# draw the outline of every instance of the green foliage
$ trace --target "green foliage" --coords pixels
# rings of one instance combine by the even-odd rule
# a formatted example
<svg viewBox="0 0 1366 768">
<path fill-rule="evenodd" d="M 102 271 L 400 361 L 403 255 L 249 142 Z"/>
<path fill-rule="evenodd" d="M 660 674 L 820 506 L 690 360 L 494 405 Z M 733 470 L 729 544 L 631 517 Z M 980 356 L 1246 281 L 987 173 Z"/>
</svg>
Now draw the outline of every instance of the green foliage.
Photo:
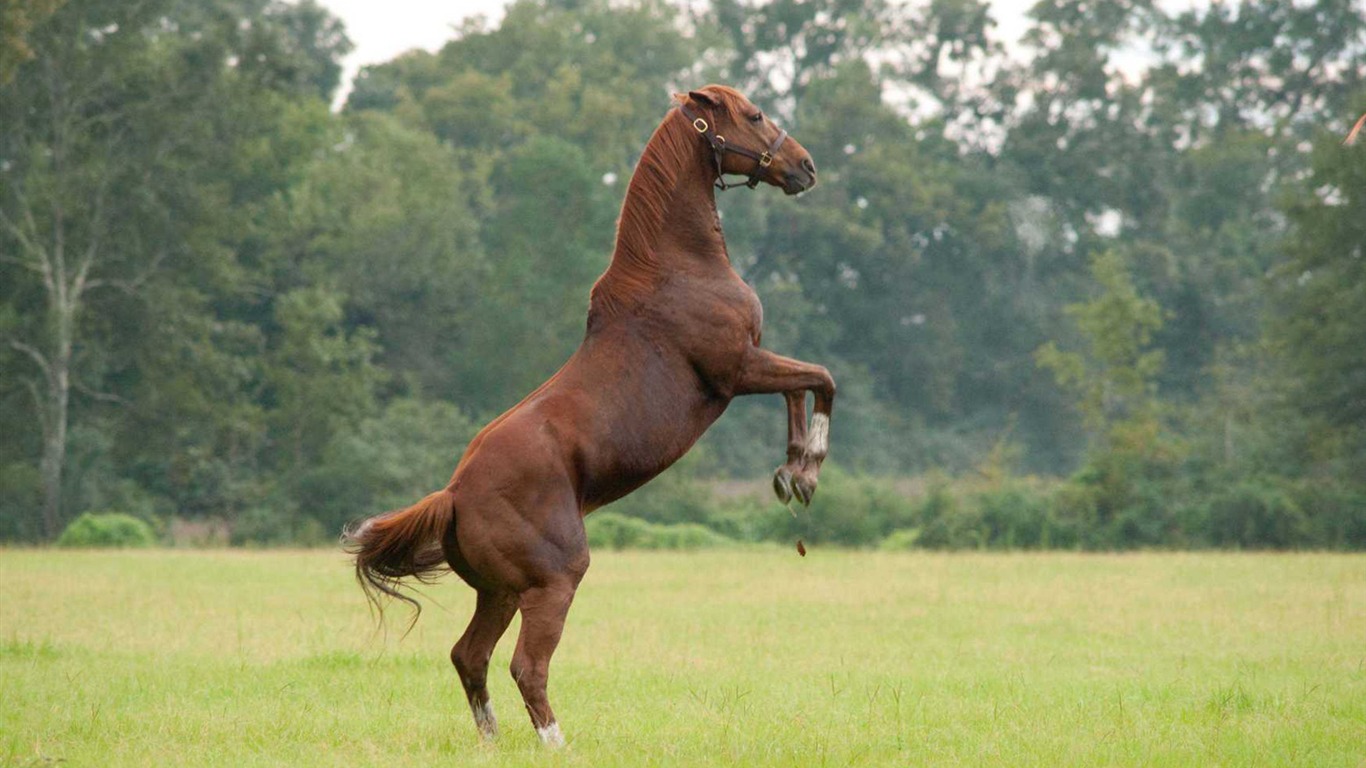
<svg viewBox="0 0 1366 768">
<path fill-rule="evenodd" d="M 32 513 L 42 505 L 42 479 L 37 467 L 29 463 L 16 463 L 0 466 L 0 540 L 8 541 L 31 542 L 41 540 L 42 533 L 37 516 Z"/>
<path fill-rule="evenodd" d="M 1265 482 L 1245 482 L 1218 491 L 1207 502 L 1207 527 L 1212 545 L 1244 548 L 1287 548 L 1303 545 L 1306 541 L 1306 521 L 1304 513 L 1286 491 Z"/>
<path fill-rule="evenodd" d="M 415 51 L 364 70 L 339 115 L 328 110 L 350 42 L 339 21 L 317 3 L 270 0 L 0 2 L 0 435 L 0 540 L 50 540 L 75 513 L 111 507 L 147 519 L 227 520 L 236 542 L 324 541 L 346 520 L 409 503 L 447 478 L 470 434 L 553 373 L 582 337 L 586 292 L 611 255 L 614 220 L 639 150 L 678 89 L 710 80 L 737 84 L 813 152 L 822 183 L 807 196 L 731 193 L 718 200 L 734 265 L 765 301 L 765 347 L 830 366 L 841 385 L 830 464 L 813 508 L 795 518 L 765 498 L 712 496 L 713 480 L 764 478 L 783 457 L 784 421 L 778 397 L 740 400 L 680 466 L 609 510 L 652 525 L 697 524 L 736 540 L 900 548 L 1361 547 L 1366 445 L 1361 328 L 1364 152 L 1338 142 L 1366 92 L 1366 12 L 1358 4 L 1249 2 L 1172 11 L 1153 2 L 1039 3 L 1029 14 L 1026 57 L 1011 57 L 993 38 L 989 3 L 941 0 L 908 6 L 877 0 L 716 0 L 690 10 L 655 0 L 517 1 L 498 23 L 465 22 L 438 52 Z M 1150 52 L 1142 69 L 1118 58 L 1135 49 Z M 1015 470 L 1068 478 L 1060 483 L 1014 476 Z M 927 489 L 900 478 L 930 474 Z"/>
<path fill-rule="evenodd" d="M 381 412 L 362 421 L 355 429 L 337 433 L 320 456 L 300 478 L 292 503 L 318 522 L 334 538 L 347 523 L 388 510 L 408 506 L 448 481 L 458 456 L 457 452 L 474 436 L 477 426 L 461 411 L 449 403 L 402 398 L 391 401 Z"/>
<path fill-rule="evenodd" d="M 119 548 L 152 546 L 158 541 L 150 526 L 142 520 L 124 513 L 106 512 L 102 513 L 84 513 L 71 522 L 57 539 L 56 544 L 63 547 L 106 547 Z"/>
<path fill-rule="evenodd" d="M 238 515 L 231 525 L 229 540 L 232 545 L 260 547 L 283 546 L 313 546 L 332 543 L 337 540 L 337 534 L 327 528 L 314 517 L 298 510 L 282 500 L 272 499 L 268 506 L 250 508 Z"/>
<path fill-rule="evenodd" d="M 1285 484 L 1290 497 L 1290 503 L 1302 511 L 1305 518 L 1305 545 L 1317 548 L 1340 550 L 1360 550 L 1366 547 L 1366 490 L 1340 481 L 1334 482 L 1309 479 Z"/>
<path fill-rule="evenodd" d="M 585 522 L 590 547 L 618 550 L 623 549 L 667 550 L 692 550 L 727 546 L 733 544 L 731 540 L 703 526 L 693 523 L 667 524 L 657 524 L 608 511 L 592 513 Z"/>
<path fill-rule="evenodd" d="M 910 551 L 919 547 L 920 530 L 915 528 L 897 530 L 878 543 L 878 550 L 890 552 Z"/>
<path fill-rule="evenodd" d="M 1366 243 L 1366 149 L 1360 141 L 1353 147 L 1340 146 L 1335 136 L 1321 136 L 1315 144 L 1310 175 L 1292 197 L 1288 209 L 1296 228 L 1288 243 L 1289 259 L 1279 268 L 1276 297 L 1278 312 L 1269 334 L 1282 354 L 1283 364 L 1293 371 L 1293 395 L 1301 411 L 1323 426 L 1319 439 L 1324 443 L 1338 442 L 1335 454 L 1347 462 L 1346 470 L 1361 476 L 1366 467 L 1366 353 L 1360 341 L 1361 318 L 1366 317 L 1366 258 L 1362 258 Z"/>
<path fill-rule="evenodd" d="M 19 65 L 34 58 L 35 53 L 25 38 L 32 27 L 54 12 L 66 0 L 0 0 L 0 86 L 12 79 Z"/>
<path fill-rule="evenodd" d="M 1071 389 L 1080 396 L 1079 407 L 1092 429 L 1100 433 L 1111 427 L 1153 418 L 1155 399 L 1155 380 L 1162 367 L 1164 351 L 1151 348 L 1153 333 L 1162 326 L 1162 311 L 1156 303 L 1138 293 L 1122 256 L 1113 250 L 1097 254 L 1091 261 L 1091 274 L 1101 292 L 1090 301 L 1068 305 L 1064 310 L 1074 321 L 1086 344 L 1086 352 L 1063 352 L 1051 341 L 1035 352 L 1039 365 L 1052 371 L 1061 386 Z"/>
</svg>

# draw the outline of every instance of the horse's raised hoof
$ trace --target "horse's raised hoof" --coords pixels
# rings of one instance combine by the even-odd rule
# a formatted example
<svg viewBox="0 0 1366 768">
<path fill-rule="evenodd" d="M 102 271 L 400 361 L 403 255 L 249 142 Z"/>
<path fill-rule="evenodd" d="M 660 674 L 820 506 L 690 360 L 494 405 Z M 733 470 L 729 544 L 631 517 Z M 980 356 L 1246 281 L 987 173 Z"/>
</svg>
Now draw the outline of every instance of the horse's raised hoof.
<svg viewBox="0 0 1366 768">
<path fill-rule="evenodd" d="M 781 503 L 788 504 L 793 497 L 792 472 L 785 466 L 778 468 L 775 472 L 773 480 L 773 487 L 775 494 Z"/>
<path fill-rule="evenodd" d="M 813 476 L 808 476 L 804 472 L 794 477 L 791 482 L 792 495 L 805 506 L 809 506 L 817 487 L 818 483 L 817 479 Z"/>
</svg>

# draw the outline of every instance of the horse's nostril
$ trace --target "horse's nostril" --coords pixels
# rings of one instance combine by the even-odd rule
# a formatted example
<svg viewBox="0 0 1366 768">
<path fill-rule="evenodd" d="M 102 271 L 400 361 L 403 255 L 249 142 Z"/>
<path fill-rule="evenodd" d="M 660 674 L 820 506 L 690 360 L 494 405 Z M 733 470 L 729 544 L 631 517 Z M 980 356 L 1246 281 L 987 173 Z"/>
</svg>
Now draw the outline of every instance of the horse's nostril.
<svg viewBox="0 0 1366 768">
<path fill-rule="evenodd" d="M 805 158 L 800 163 L 801 167 L 813 176 L 816 174 L 816 168 L 813 162 L 810 158 Z"/>
</svg>

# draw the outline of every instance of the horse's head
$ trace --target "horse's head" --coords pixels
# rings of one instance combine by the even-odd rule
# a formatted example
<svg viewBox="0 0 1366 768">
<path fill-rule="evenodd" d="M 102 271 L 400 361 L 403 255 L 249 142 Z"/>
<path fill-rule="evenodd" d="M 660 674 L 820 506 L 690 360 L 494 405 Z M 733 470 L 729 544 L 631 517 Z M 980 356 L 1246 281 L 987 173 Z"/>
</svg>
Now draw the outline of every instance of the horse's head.
<svg viewBox="0 0 1366 768">
<path fill-rule="evenodd" d="M 719 175 L 730 174 L 750 176 L 746 185 L 752 188 L 762 181 L 781 188 L 790 196 L 812 188 L 816 182 L 816 168 L 809 152 L 770 119 L 741 93 L 727 86 L 709 85 L 685 94 L 674 94 L 683 115 L 711 146 Z M 718 187 L 724 189 L 735 185 L 718 178 Z"/>
</svg>

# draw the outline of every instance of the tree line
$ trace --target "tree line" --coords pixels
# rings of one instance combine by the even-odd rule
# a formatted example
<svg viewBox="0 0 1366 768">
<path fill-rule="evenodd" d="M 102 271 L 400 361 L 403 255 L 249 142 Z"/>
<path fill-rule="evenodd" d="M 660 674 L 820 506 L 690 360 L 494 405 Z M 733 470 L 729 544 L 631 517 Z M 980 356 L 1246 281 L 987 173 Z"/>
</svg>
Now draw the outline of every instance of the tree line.
<svg viewBox="0 0 1366 768">
<path fill-rule="evenodd" d="M 626 179 L 673 92 L 710 81 L 734 84 L 776 116 L 816 157 L 822 184 L 799 198 L 731 191 L 719 200 L 733 262 L 765 301 L 765 346 L 829 365 L 841 384 L 827 494 L 825 540 L 866 546 L 894 535 L 922 546 L 1366 546 L 1366 148 L 1340 142 L 1366 102 L 1366 10 L 1347 0 L 1304 5 L 1262 0 L 1172 12 L 1151 1 L 1040 0 L 1032 9 L 1021 50 L 1007 51 L 982 0 L 720 0 L 683 6 L 656 0 L 517 0 L 501 21 L 467 20 L 438 52 L 415 51 L 362 70 L 339 111 L 329 110 L 351 44 L 342 23 L 311 0 L 8 0 L 0 6 L 0 514 L 0 541 L 51 541 L 81 512 L 125 512 L 163 530 L 170 519 L 223 521 L 237 543 L 324 541 L 349 520 L 408 502 L 444 482 L 474 430 L 548 377 L 580 341 L 589 286 L 607 264 Z M 739 400 L 682 465 L 616 510 L 655 524 L 695 523 L 736 539 L 782 538 L 794 532 L 774 505 L 708 499 L 716 480 L 762 477 L 781 461 L 785 424 L 779 399 Z"/>
</svg>

